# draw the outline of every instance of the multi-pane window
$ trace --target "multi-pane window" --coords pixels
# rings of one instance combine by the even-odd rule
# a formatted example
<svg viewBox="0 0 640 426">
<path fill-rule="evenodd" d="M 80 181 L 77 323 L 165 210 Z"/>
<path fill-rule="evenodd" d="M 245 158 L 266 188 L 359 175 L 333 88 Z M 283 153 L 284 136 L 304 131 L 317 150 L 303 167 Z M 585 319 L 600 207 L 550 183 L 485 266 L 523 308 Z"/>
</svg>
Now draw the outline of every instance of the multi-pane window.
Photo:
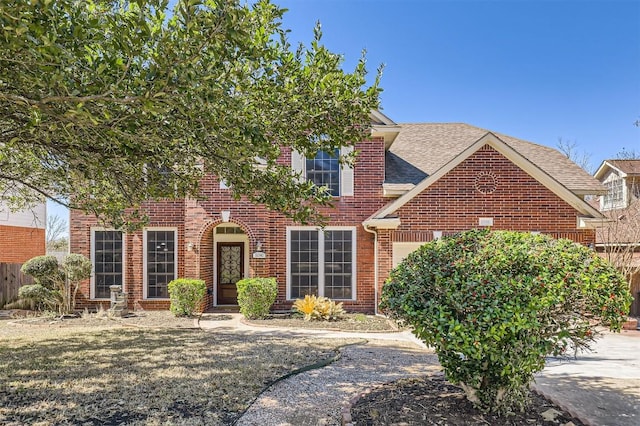
<svg viewBox="0 0 640 426">
<path fill-rule="evenodd" d="M 318 275 L 318 231 L 314 230 L 304 230 L 300 231 L 291 231 L 290 262 L 290 271 L 291 283 L 290 288 L 291 294 L 291 298 L 300 298 L 307 294 L 312 295 L 318 295 L 319 278 Z"/>
<path fill-rule="evenodd" d="M 350 299 L 354 298 L 353 289 L 354 276 L 353 235 L 353 229 L 327 230 L 305 230 L 290 230 L 289 267 L 289 295 L 291 299 L 301 298 L 308 294 L 328 297 L 338 299 Z"/>
<path fill-rule="evenodd" d="M 100 231 L 96 230 L 94 233 L 93 257 L 94 273 L 94 298 L 110 298 L 110 286 L 117 285 L 122 287 L 123 283 L 123 235 L 121 231 Z"/>
<path fill-rule="evenodd" d="M 317 186 L 321 187 L 323 186 L 327 187 L 332 196 L 340 196 L 340 165 L 338 160 L 339 156 L 339 150 L 337 149 L 332 153 L 328 153 L 323 151 L 319 151 L 314 158 L 310 158 L 306 159 L 306 178 L 311 181 Z"/>
<path fill-rule="evenodd" d="M 324 296 L 337 299 L 351 299 L 352 295 L 352 230 L 341 230 L 339 231 L 326 231 L 324 234 L 324 270 L 325 274 L 324 287 Z"/>
<path fill-rule="evenodd" d="M 176 230 L 146 230 L 146 298 L 169 298 L 167 287 L 168 283 L 176 278 Z"/>
<path fill-rule="evenodd" d="M 227 226 L 219 226 L 215 228 L 215 233 L 218 234 L 244 234 L 244 232 L 241 227 Z"/>
<path fill-rule="evenodd" d="M 608 190 L 607 194 L 603 198 L 603 208 L 608 209 L 624 207 L 624 180 L 620 178 L 615 178 L 604 183 Z"/>
</svg>

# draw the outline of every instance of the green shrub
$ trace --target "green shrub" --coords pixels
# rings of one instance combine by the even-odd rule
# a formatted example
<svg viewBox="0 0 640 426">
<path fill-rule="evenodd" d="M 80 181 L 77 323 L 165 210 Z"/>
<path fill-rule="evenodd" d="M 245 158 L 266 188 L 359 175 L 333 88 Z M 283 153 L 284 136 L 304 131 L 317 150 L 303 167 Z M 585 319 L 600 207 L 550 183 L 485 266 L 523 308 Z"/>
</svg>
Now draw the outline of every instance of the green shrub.
<svg viewBox="0 0 640 426">
<path fill-rule="evenodd" d="M 269 313 L 270 307 L 275 301 L 277 294 L 277 283 L 275 278 L 248 278 L 238 281 L 236 285 L 237 289 L 237 298 L 240 311 L 246 318 L 251 319 L 265 318 Z"/>
<path fill-rule="evenodd" d="M 63 290 L 63 300 L 64 310 L 69 313 L 74 311 L 75 309 L 76 298 L 79 287 L 81 281 L 90 278 L 92 271 L 92 264 L 90 260 L 83 255 L 71 253 L 69 254 L 63 259 L 62 268 L 67 281 Z"/>
<path fill-rule="evenodd" d="M 34 277 L 35 286 L 30 286 L 19 294 L 20 298 L 28 300 L 35 309 L 40 309 L 44 308 L 54 310 L 62 314 L 72 313 L 75 308 L 75 301 L 80 282 L 91 277 L 92 265 L 90 260 L 81 254 L 70 254 L 64 257 L 62 265 L 59 264 L 57 258 L 53 256 L 37 256 L 24 263 L 21 268 L 22 272 Z"/>
<path fill-rule="evenodd" d="M 60 269 L 57 258 L 54 256 L 46 255 L 48 256 L 38 256 L 31 259 L 24 263 L 21 268 L 22 272 L 33 277 L 37 283 L 48 289 L 53 290 L 60 288 L 60 283 L 64 281 L 64 275 Z"/>
<path fill-rule="evenodd" d="M 193 279 L 181 278 L 171 281 L 168 285 L 168 290 L 171 302 L 170 311 L 177 316 L 189 316 L 193 314 L 199 306 L 206 294 L 206 285 L 203 280 Z"/>
<path fill-rule="evenodd" d="M 626 282 L 616 269 L 591 250 L 567 240 L 555 240 L 547 236 L 503 231 L 490 232 L 474 230 L 428 243 L 409 256 L 403 263 L 393 270 L 383 289 L 381 307 L 393 317 L 411 325 L 416 336 L 435 349 L 449 381 L 462 387 L 470 400 L 481 409 L 506 413 L 524 407 L 527 385 L 532 381 L 534 373 L 544 368 L 546 355 L 560 355 L 569 349 L 588 348 L 594 338 L 596 325 L 606 324 L 613 330 L 619 330 L 625 318 L 631 299 Z"/>
<path fill-rule="evenodd" d="M 304 299 L 299 299 L 294 302 L 293 307 L 294 310 L 304 315 L 304 320 L 308 321 L 314 319 L 331 321 L 330 320 L 338 320 L 345 312 L 342 306 L 342 302 L 336 304 L 334 301 L 326 297 L 318 297 L 314 295 L 306 295 Z"/>
<path fill-rule="evenodd" d="M 88 278 L 91 276 L 92 268 L 92 264 L 90 260 L 81 254 L 72 253 L 65 256 L 62 263 L 62 267 L 66 277 L 70 281 L 74 283 L 79 282 Z"/>
<path fill-rule="evenodd" d="M 18 295 L 19 297 L 19 301 L 27 301 L 30 309 L 39 310 L 57 310 L 60 300 L 60 296 L 59 292 L 47 288 L 39 284 L 35 284 L 31 285 L 25 285 L 20 287 Z M 24 302 L 21 306 L 25 306 Z"/>
</svg>

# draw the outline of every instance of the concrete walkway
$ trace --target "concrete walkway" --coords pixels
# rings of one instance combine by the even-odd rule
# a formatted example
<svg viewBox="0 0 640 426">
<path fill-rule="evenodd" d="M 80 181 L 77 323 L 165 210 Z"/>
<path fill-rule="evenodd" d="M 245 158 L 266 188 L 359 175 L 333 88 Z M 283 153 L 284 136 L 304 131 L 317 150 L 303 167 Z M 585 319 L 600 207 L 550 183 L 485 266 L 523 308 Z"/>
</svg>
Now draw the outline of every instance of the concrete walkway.
<svg viewBox="0 0 640 426">
<path fill-rule="evenodd" d="M 640 426 L 640 331 L 632 330 L 619 333 L 607 333 L 593 345 L 593 351 L 578 354 L 576 359 L 563 360 L 549 359 L 546 367 L 536 378 L 535 386 L 540 392 L 577 417 L 581 418 L 585 423 L 595 426 Z"/>
<path fill-rule="evenodd" d="M 294 328 L 271 327 L 255 326 L 244 323 L 242 315 L 237 313 L 225 313 L 221 314 L 205 314 L 201 320 L 199 326 L 203 329 L 221 329 L 234 330 L 256 334 L 263 334 L 289 336 L 293 334 L 299 334 L 303 333 L 310 336 L 316 336 L 320 338 L 360 338 L 370 340 L 378 340 L 390 342 L 400 342 L 409 343 L 421 348 L 427 348 L 424 344 L 411 333 L 407 331 L 399 332 L 380 333 L 374 332 L 347 332 L 331 330 Z M 217 317 L 225 318 L 225 320 L 209 320 Z"/>
<path fill-rule="evenodd" d="M 223 314 L 227 320 L 216 321 L 205 318 L 200 322 L 200 327 L 213 332 L 217 329 L 234 330 L 250 333 L 289 336 L 302 333 L 319 337 L 364 338 L 370 343 L 343 348 L 341 360 L 319 370 L 308 371 L 281 381 L 262 394 L 239 421 L 237 425 L 339 425 L 343 419 L 341 413 L 353 397 L 367 388 L 404 377 L 421 375 L 438 369 L 437 357 L 409 332 L 391 333 L 361 333 L 320 330 L 254 327 L 243 323 L 240 314 Z M 625 331 L 620 334 L 607 333 L 594 345 L 593 352 L 579 354 L 575 360 L 548 359 L 546 369 L 537 375 L 535 388 L 576 417 L 593 426 L 640 426 L 640 331 Z"/>
</svg>

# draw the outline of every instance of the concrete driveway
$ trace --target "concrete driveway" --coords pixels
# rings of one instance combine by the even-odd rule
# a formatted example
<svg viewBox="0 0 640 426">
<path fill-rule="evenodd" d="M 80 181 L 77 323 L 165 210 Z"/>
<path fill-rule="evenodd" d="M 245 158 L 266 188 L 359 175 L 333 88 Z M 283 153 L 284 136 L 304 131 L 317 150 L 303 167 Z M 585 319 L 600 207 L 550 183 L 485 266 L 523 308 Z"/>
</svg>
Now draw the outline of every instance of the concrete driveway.
<svg viewBox="0 0 640 426">
<path fill-rule="evenodd" d="M 536 376 L 535 388 L 558 405 L 591 426 L 640 426 L 640 330 L 617 333 L 604 333 L 602 338 L 596 341 L 591 352 L 579 353 L 576 359 L 548 359 L 546 368 Z M 426 348 L 423 344 L 408 332 L 398 333 L 348 333 L 324 330 L 267 328 L 248 325 L 241 322 L 241 314 L 230 314 L 227 321 L 208 321 L 205 317 L 199 324 L 204 329 L 226 329 L 255 334 L 313 335 L 320 337 L 354 337 L 377 340 L 384 350 L 385 343 L 391 346 L 400 342 Z M 288 399 L 276 404 L 270 403 L 274 407 L 304 407 L 303 402 L 298 403 Z M 280 388 L 301 378 L 297 378 L 279 383 Z M 375 357 L 363 363 L 367 366 L 376 365 Z M 256 406 L 265 416 L 267 408 L 258 403 Z M 302 395 L 306 393 L 298 390 L 293 395 Z M 323 405 L 340 406 L 336 402 Z M 361 387 L 365 388 L 370 385 L 361 382 Z M 277 417 L 283 413 L 270 413 Z M 261 422 L 249 423 L 242 424 L 265 424 Z M 351 357 L 351 361 L 355 362 L 356 358 Z"/>
<path fill-rule="evenodd" d="M 535 387 L 546 396 L 568 411 L 595 426 L 640 426 L 640 331 L 632 330 L 619 333 L 605 333 L 603 337 L 597 341 L 590 352 L 579 353 L 576 359 L 565 360 L 549 359 L 546 368 L 537 375 Z"/>
</svg>

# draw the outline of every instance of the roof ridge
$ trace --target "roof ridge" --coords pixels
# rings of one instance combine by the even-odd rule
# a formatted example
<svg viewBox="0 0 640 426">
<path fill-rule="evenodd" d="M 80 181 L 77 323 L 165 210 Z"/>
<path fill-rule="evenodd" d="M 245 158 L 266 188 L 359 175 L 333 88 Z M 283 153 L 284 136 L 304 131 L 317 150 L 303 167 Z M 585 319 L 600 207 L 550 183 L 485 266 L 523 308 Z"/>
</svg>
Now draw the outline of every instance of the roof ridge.
<svg viewBox="0 0 640 426">
<path fill-rule="evenodd" d="M 550 150 L 559 151 L 555 148 L 545 145 L 503 133 L 495 131 L 482 127 L 471 124 L 464 122 L 411 122 L 409 123 L 398 123 L 399 126 L 406 125 L 462 125 L 480 130 L 491 133 L 501 138 L 504 137 L 510 138 L 525 143 L 533 145 Z"/>
</svg>

